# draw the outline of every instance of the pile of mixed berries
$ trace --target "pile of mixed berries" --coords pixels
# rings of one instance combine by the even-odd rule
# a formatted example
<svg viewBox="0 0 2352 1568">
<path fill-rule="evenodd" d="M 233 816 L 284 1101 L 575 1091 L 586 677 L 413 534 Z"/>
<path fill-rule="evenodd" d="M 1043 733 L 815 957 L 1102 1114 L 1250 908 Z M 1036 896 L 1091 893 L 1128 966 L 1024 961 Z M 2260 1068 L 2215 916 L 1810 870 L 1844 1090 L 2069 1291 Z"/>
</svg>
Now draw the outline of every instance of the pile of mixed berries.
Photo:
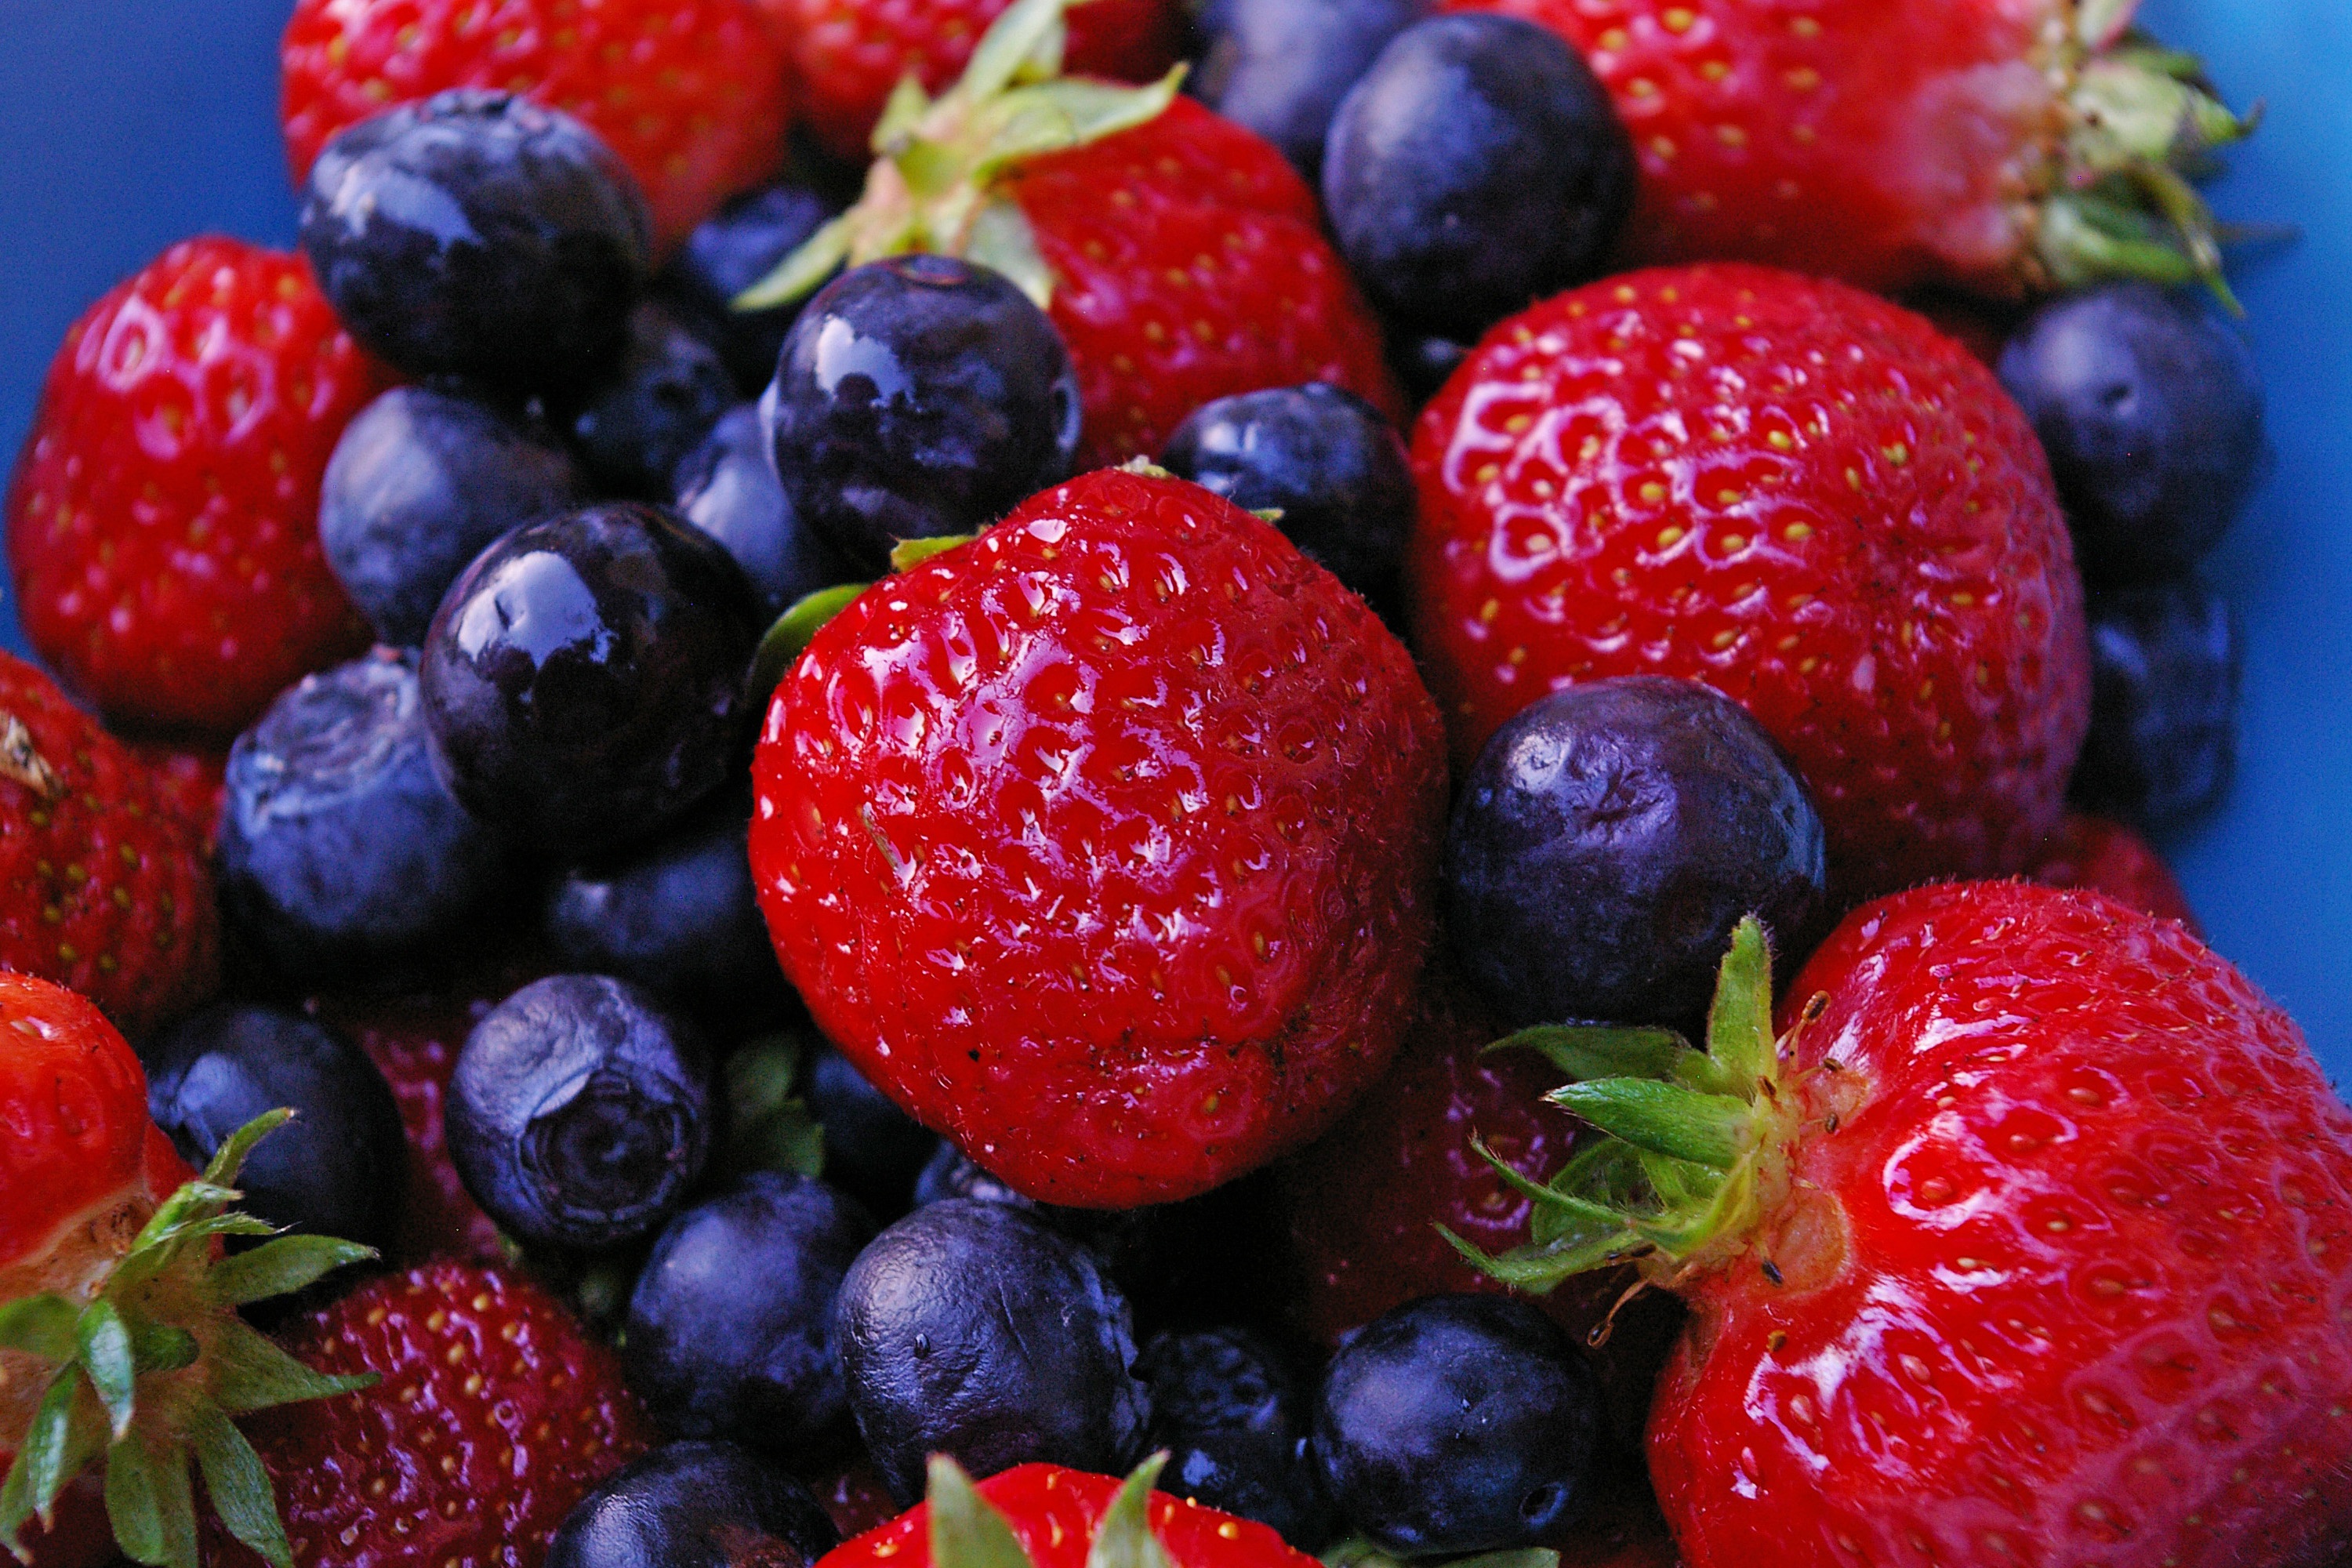
<svg viewBox="0 0 2352 1568">
<path fill-rule="evenodd" d="M 284 41 L 284 127 L 303 203 L 299 251 L 192 238 L 93 305 L 58 353 L 5 515 L 30 663 L 0 660 L 0 1542 L 37 1568 L 1314 1568 L 1478 1559 L 1485 1568 L 2329 1568 L 2352 1561 L 2352 1119 L 2289 1020 L 2212 952 L 2147 840 L 2212 805 L 2230 778 L 2239 654 L 2231 609 L 2193 575 L 2263 475 L 2263 407 L 2193 176 L 2248 126 L 2117 0 L 298 0 Z"/>
</svg>

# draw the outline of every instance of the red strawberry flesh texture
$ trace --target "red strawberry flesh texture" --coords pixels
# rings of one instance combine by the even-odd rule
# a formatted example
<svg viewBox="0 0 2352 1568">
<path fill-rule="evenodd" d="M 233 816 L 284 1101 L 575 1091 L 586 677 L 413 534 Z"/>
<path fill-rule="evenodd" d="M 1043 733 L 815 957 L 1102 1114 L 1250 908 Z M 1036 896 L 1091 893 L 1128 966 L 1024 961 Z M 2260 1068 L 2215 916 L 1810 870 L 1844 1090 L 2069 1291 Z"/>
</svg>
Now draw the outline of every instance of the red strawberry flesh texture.
<svg viewBox="0 0 2352 1568">
<path fill-rule="evenodd" d="M 1643 180 L 1623 248 L 1639 264 L 1736 258 L 1831 274 L 1882 292 L 1947 281 L 2000 294 L 2016 293 L 2030 274 L 2035 188 L 2047 184 L 2063 122 L 2063 78 L 2053 81 L 2051 38 L 2072 31 L 2074 7 L 2062 0 L 1965 0 L 1937 4 L 1891 4 L 1886 0 L 1809 0 L 1803 5 L 1748 0 L 1444 0 L 1444 8 L 1503 11 L 1550 27 L 1583 54 L 1611 95 L 1640 156 Z"/>
<path fill-rule="evenodd" d="M 301 258 L 215 237 L 183 242 L 105 296 L 75 324 L 49 369 L 38 413 L 7 500 L 8 546 L 26 639 L 68 687 L 115 721 L 226 742 L 289 683 L 367 647 L 367 626 L 327 567 L 316 527 L 321 476 L 344 424 L 388 383 L 341 330 Z"/>
<path fill-rule="evenodd" d="M 1258 519 L 1183 481 L 1108 469 L 1034 498 L 978 540 L 869 590 L 824 626 L 774 696 L 754 763 L 753 874 L 781 959 L 820 1026 L 877 1086 L 1020 1191 L 1060 1205 L 1118 1208 L 1200 1193 L 1313 1137 L 1383 1068 L 1396 1047 L 1431 931 L 1430 889 L 1444 805 L 1444 753 L 1435 714 L 1404 650 L 1361 602 Z"/>
<path fill-rule="evenodd" d="M 1810 785 L 1829 833 L 1832 889 L 1852 901 L 1927 879 L 2019 873 L 2061 818 L 2064 784 L 2088 722 L 2087 654 L 2080 582 L 2045 460 L 2031 429 L 1984 366 L 1914 315 L 1843 286 L 1741 265 L 1634 273 L 1562 295 L 1496 327 L 1421 416 L 1412 445 L 1422 510 L 1412 557 L 1418 647 L 1465 766 L 1503 721 L 1548 691 L 1584 679 L 1638 673 L 1695 679 L 1743 703 L 1791 754 Z"/>
<path fill-rule="evenodd" d="M 1031 1462 L 979 1481 L 978 1491 L 1005 1520 L 1034 1568 L 1084 1568 L 1097 1525 L 1121 1486 L 1118 1478 Z M 1317 1560 L 1287 1545 L 1274 1529 L 1155 1490 L 1148 1502 L 1150 1527 L 1178 1568 L 1311 1568 Z M 889 1523 L 845 1542 L 818 1561 L 817 1568 L 923 1568 L 931 1563 L 929 1507 L 919 1503 Z"/>
<path fill-rule="evenodd" d="M 298 184 L 331 135 L 389 107 L 460 87 L 511 90 L 577 117 L 603 137 L 642 185 L 654 217 L 657 248 L 667 253 L 731 195 L 757 186 L 782 169 L 789 113 L 783 47 L 749 0 L 298 0 L 282 42 L 282 121 Z"/>
<path fill-rule="evenodd" d="M 1802 1097 L 1790 1170 L 1797 1200 L 1769 1213 L 1748 1249 L 1695 1290 L 1693 1325 L 1659 1393 L 1650 1438 L 1651 1470 L 1689 1568 L 1750 1563 L 2032 1563 L 2042 1568 L 2317 1568 L 2352 1549 L 2352 1123 L 2291 1021 L 2182 929 L 2094 895 L 2002 883 L 1924 888 L 1857 910 L 1814 957 L 1784 999 L 1783 1026 L 1818 992 L 1827 1010 L 1797 1036 L 1780 1081 Z"/>
<path fill-rule="evenodd" d="M 2192 935 L 2202 936 L 2200 925 L 2173 872 L 2156 849 L 2129 826 L 2099 816 L 2069 810 L 2058 833 L 2045 845 L 2031 872 L 2031 879 L 2050 886 L 2097 891 L 2144 913 L 2180 921 Z"/>
</svg>

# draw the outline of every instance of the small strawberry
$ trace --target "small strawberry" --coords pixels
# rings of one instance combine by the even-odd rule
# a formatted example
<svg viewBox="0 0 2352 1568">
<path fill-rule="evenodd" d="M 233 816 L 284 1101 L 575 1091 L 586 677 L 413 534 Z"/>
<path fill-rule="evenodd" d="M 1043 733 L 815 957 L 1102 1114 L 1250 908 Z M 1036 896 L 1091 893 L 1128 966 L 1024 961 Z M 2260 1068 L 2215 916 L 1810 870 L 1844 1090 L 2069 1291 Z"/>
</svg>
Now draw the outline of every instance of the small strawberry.
<svg viewBox="0 0 2352 1568">
<path fill-rule="evenodd" d="M 874 1084 L 1023 1194 L 1058 1205 L 1119 1208 L 1199 1194 L 1312 1137 L 1381 1070 L 1394 1050 L 1430 934 L 1430 887 L 1445 792 L 1442 735 L 1407 653 L 1370 610 L 1267 524 L 1202 489 L 1157 473 L 1101 470 L 1031 499 L 992 531 L 868 590 L 823 626 L 775 692 L 754 764 L 753 873 L 781 959 L 820 1026 Z"/>
<path fill-rule="evenodd" d="M 1935 877 L 2015 874 L 2059 822 L 2064 784 L 2088 723 L 2089 672 L 2080 582 L 2047 465 L 2032 432 L 1987 369 L 1914 315 L 1841 285 L 1729 264 L 1628 275 L 1562 295 L 1496 327 L 1421 417 L 1412 447 L 1423 510 L 1414 549 L 1418 647 L 1465 765 L 1503 721 L 1546 692 L 1587 678 L 1650 673 L 1700 680 L 1748 707 L 1805 774 L 1828 832 L 1832 889 L 1851 900 Z"/>
<path fill-rule="evenodd" d="M 511 90 L 574 115 L 601 135 L 641 184 L 654 215 L 657 249 L 668 251 L 732 195 L 755 187 L 782 168 L 789 113 L 783 47 L 751 0 L 298 0 L 283 38 L 281 114 L 295 178 L 302 181 L 321 147 L 338 132 L 394 103 L 419 100 L 446 89 L 467 87 Z"/>
<path fill-rule="evenodd" d="M 911 89 L 898 94 L 875 137 L 888 154 L 872 167 L 862 199 L 743 298 L 746 304 L 779 304 L 817 287 L 836 265 L 917 250 L 958 254 L 1008 276 L 1045 308 L 1067 343 L 1078 379 L 1085 425 L 1076 465 L 1082 469 L 1154 454 L 1192 410 L 1222 395 L 1320 380 L 1357 392 L 1393 415 L 1401 405 L 1382 356 L 1380 330 L 1323 235 L 1315 196 L 1274 146 L 1177 94 L 1174 72 L 1150 88 L 1127 89 L 1050 74 L 1064 0 L 1020 0 L 992 26 L 961 81 L 935 103 Z"/>
<path fill-rule="evenodd" d="M 142 761 L 69 703 L 47 676 L 12 655 L 0 651 L 0 967 L 47 976 L 92 999 L 124 1030 L 137 1037 L 204 1001 L 218 979 L 218 922 L 203 836 Z"/>
<path fill-rule="evenodd" d="M 452 1562 L 485 1568 L 537 1568 L 558 1525 L 585 1494 L 650 1446 L 651 1433 L 639 1402 L 623 1384 L 616 1358 L 542 1289 L 497 1269 L 444 1260 L 368 1282 L 290 1330 L 288 1346 L 301 1362 L 330 1375 L 370 1370 L 382 1375 L 376 1388 L 353 1397 L 289 1407 L 252 1425 L 253 1445 L 278 1489 L 296 1568 L 436 1568 Z M 215 1568 L 234 1568 L 245 1556 L 215 1541 Z"/>
<path fill-rule="evenodd" d="M 923 89 L 935 95 L 949 87 L 968 63 L 976 44 L 1011 0 L 760 0 L 789 43 L 801 121 L 824 148 L 841 159 L 862 163 L 871 156 L 870 137 L 896 86 L 911 73 Z M 1076 75 L 1146 83 L 1168 70 L 1184 52 L 1184 7 L 1169 0 L 1077 0 L 1067 12 L 1066 68 Z"/>
<path fill-rule="evenodd" d="M 2193 936 L 2202 934 L 2192 910 L 2174 874 L 2159 854 L 2132 828 L 2103 817 L 2069 810 L 2057 834 L 2046 842 L 2028 874 L 2031 879 L 2048 886 L 2094 890 L 2147 914 L 2180 921 Z"/>
<path fill-rule="evenodd" d="M 149 768 L 165 806 L 176 813 L 197 836 L 208 855 L 215 845 L 225 795 L 226 750 L 210 746 L 189 747 L 164 741 L 130 741 L 130 751 Z"/>
<path fill-rule="evenodd" d="M 1689 1301 L 1694 1317 L 1657 1394 L 1647 1446 L 1656 1490 L 1689 1566 L 2032 1562 L 2042 1568 L 2322 1568 L 2352 1551 L 2352 1121 L 2293 1024 L 2181 927 L 2091 895 L 2011 882 L 1931 885 L 1858 910 L 1801 973 L 1775 1039 L 1761 928 L 1745 925 L 1725 966 L 1705 1053 L 1658 1031 L 1555 1028 L 1547 1048 L 1577 1080 L 1550 1098 L 1609 1132 L 1539 1188 L 1534 1242 L 1489 1263 L 1501 1276 L 1537 1289 L 1587 1266 L 1626 1258 Z"/>
<path fill-rule="evenodd" d="M 2212 97 L 2193 65 L 2127 28 L 2137 0 L 1961 0 L 1928 5 L 1850 0 L 1444 0 L 1448 8 L 1507 11 L 1551 27 L 1588 58 L 1633 136 L 1644 174 L 1629 249 L 1644 262 L 1744 259 L 1823 272 L 1885 292 L 1940 281 L 2001 295 L 2122 274 L 2176 281 L 2221 276 L 2213 222 L 2185 177 L 2211 149 L 2252 129 Z"/>
<path fill-rule="evenodd" d="M 344 425 L 385 383 L 343 331 L 300 258 L 216 237 L 179 244 L 100 300 L 75 325 L 50 367 L 37 418 L 7 499 L 8 546 L 27 639 L 67 684 L 111 719 L 226 742 L 290 682 L 366 647 L 367 626 L 327 567 L 315 525 L 323 469 Z"/>
</svg>

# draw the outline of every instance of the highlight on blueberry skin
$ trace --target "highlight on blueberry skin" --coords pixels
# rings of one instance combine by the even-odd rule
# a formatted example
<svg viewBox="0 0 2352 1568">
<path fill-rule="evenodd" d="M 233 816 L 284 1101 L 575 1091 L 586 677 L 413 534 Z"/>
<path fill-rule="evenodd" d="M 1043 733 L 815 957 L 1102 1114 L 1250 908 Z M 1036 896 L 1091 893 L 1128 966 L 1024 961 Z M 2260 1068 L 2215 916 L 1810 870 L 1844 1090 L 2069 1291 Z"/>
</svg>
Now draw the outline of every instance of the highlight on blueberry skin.
<svg viewBox="0 0 2352 1568">
<path fill-rule="evenodd" d="M 681 1207 L 708 1160 L 715 1119 L 709 1052 L 699 1032 L 641 988 L 604 976 L 563 974 L 535 981 L 506 999 L 474 1027 L 459 1055 L 446 1097 L 446 1140 L 452 1161 L 471 1196 L 501 1228 L 528 1245 L 583 1251 L 610 1247 L 653 1233 Z"/>
<path fill-rule="evenodd" d="M 576 1504 L 549 1545 L 545 1568 L 807 1568 L 839 1542 L 838 1531 L 806 1487 L 771 1462 L 731 1443 L 688 1440 L 656 1447 L 614 1475 Z"/>
<path fill-rule="evenodd" d="M 615 361 L 583 391 L 560 398 L 571 443 L 606 493 L 667 500 L 674 469 L 705 437 L 736 399 L 735 384 L 717 349 L 688 330 L 657 300 L 641 300 L 630 315 L 626 339 Z"/>
<path fill-rule="evenodd" d="M 1311 184 L 1320 173 L 1329 124 L 1341 100 L 1394 36 L 1429 13 L 1425 0 L 1210 0 L 1200 11 L 1198 27 L 1205 45 L 1186 89 L 1217 113 L 1258 133 L 1279 149 Z"/>
<path fill-rule="evenodd" d="M 770 274 L 839 211 L 839 205 L 814 188 L 788 179 L 733 199 L 692 231 L 682 247 L 655 280 L 654 293 L 683 324 L 717 348 L 743 396 L 755 397 L 772 377 L 785 336 L 799 311 L 800 301 L 752 310 L 736 310 L 734 300 Z"/>
<path fill-rule="evenodd" d="M 761 415 L 754 405 L 740 404 L 723 415 L 701 443 L 678 462 L 671 477 L 675 511 L 686 521 L 719 542 L 737 561 L 751 584 L 764 623 L 770 623 L 800 599 L 821 589 L 858 580 L 859 571 L 815 534 L 795 511 L 776 473 Z"/>
<path fill-rule="evenodd" d="M 1135 1370 L 1150 1390 L 1151 1413 L 1147 1446 L 1171 1455 L 1158 1489 L 1271 1526 L 1301 1550 L 1319 1550 L 1330 1534 L 1331 1523 L 1307 1448 L 1307 1394 L 1277 1349 L 1246 1327 L 1162 1331 L 1145 1343 Z"/>
</svg>

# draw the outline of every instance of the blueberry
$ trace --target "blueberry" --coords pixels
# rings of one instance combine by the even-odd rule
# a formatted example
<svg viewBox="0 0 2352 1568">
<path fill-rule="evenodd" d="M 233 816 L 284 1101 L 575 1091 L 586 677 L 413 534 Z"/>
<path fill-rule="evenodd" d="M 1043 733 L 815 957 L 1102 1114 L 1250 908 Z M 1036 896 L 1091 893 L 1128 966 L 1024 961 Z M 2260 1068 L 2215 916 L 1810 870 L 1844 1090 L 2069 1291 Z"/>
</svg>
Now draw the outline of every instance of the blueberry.
<svg viewBox="0 0 2352 1568">
<path fill-rule="evenodd" d="M 763 279 L 840 209 L 828 195 L 806 185 L 786 182 L 737 198 L 695 229 L 655 284 L 656 293 L 686 325 L 718 349 L 743 396 L 756 396 L 773 375 L 784 339 L 798 310 L 797 303 L 751 311 L 734 310 L 734 298 Z"/>
<path fill-rule="evenodd" d="M 1212 110 L 1265 137 L 1312 182 L 1321 169 L 1328 129 L 1341 100 L 1393 37 L 1428 14 L 1425 0 L 1211 0 L 1200 20 L 1206 46 L 1189 87 Z"/>
<path fill-rule="evenodd" d="M 1415 491 L 1403 443 L 1378 410 L 1352 394 L 1320 382 L 1249 393 L 1217 399 L 1194 411 L 1170 438 L 1161 466 L 1252 510 L 1279 509 L 1277 528 L 1374 606 L 1390 606 L 1398 590 L 1403 552 L 1413 524 Z"/>
<path fill-rule="evenodd" d="M 1395 1309 L 1356 1331 L 1331 1359 L 1314 1413 L 1312 1445 L 1326 1489 L 1347 1521 L 1378 1545 L 1399 1555 L 1454 1554 L 1533 1544 L 1572 1518 L 1585 1501 L 1598 1444 L 1600 1408 L 1595 1377 L 1562 1329 L 1524 1300 L 1486 1294 L 1428 1297 Z"/>
<path fill-rule="evenodd" d="M 2093 691 L 2091 727 L 2072 782 L 2072 795 L 2086 808 L 2157 832 L 2177 826 L 2215 805 L 2226 792 L 2234 770 L 2241 664 L 2238 627 L 2226 600 L 2200 584 L 2182 582 L 2094 592 L 2088 596 Z"/>
<path fill-rule="evenodd" d="M 722 416 L 707 438 L 677 466 L 672 478 L 676 509 L 687 521 L 719 542 L 746 572 L 765 618 L 771 621 L 803 596 L 825 587 L 859 580 L 859 573 L 799 520 L 778 479 L 758 408 L 741 404 Z"/>
<path fill-rule="evenodd" d="M 824 1128 L 826 1176 L 878 1212 L 896 1215 L 909 1207 L 914 1183 L 942 1142 L 904 1112 L 835 1050 L 817 1050 L 809 1066 L 805 1093 L 809 1109 Z"/>
<path fill-rule="evenodd" d="M 511 416 L 482 401 L 440 390 L 407 385 L 383 394 L 347 426 L 326 468 L 320 506 L 320 534 L 329 565 L 384 643 L 405 647 L 418 645 L 447 585 L 477 553 L 511 528 L 541 516 L 568 510 L 587 498 L 586 479 L 568 452 Z"/>
<path fill-rule="evenodd" d="M 509 859 L 499 836 L 468 813 L 436 776 L 430 762 L 415 656 L 382 649 L 292 686 L 234 743 L 227 761 L 217 858 L 220 895 L 230 926 L 283 979 L 307 986 L 341 984 L 417 965 L 442 950 L 509 881 Z"/>
<path fill-rule="evenodd" d="M 1373 301 L 1409 327 L 1468 341 L 1535 299 L 1597 276 L 1612 242 L 1631 209 L 1636 170 L 1630 140 L 1591 68 L 1553 33 L 1530 22 L 1493 14 L 1456 14 L 1422 22 L 1394 37 L 1343 100 L 1331 125 L 1321 182 L 1326 207 L 1341 251 Z"/>
<path fill-rule="evenodd" d="M 627 1377 L 666 1432 L 690 1437 L 724 1436 L 788 1458 L 803 1468 L 825 1459 L 847 1435 L 848 1407 L 838 1353 L 832 1340 L 834 1306 L 845 1274 L 875 1230 L 861 1206 L 822 1182 L 763 1171 L 677 1215 L 660 1234 L 630 1296 L 624 1348 Z"/>
<path fill-rule="evenodd" d="M 1171 1453 L 1159 1489 L 1272 1526 L 1291 1544 L 1312 1549 L 1329 1536 L 1328 1514 L 1307 1449 L 1307 1415 L 1305 1397 L 1281 1356 L 1257 1335 L 1245 1329 L 1215 1328 L 1159 1334 L 1145 1345 L 1135 1369 L 1150 1391 L 1151 1412 L 1147 1446 Z"/>
<path fill-rule="evenodd" d="M 459 799 L 478 815 L 551 853 L 590 857 L 656 834 L 735 773 L 756 710 L 744 685 L 760 624 L 743 573 L 719 545 L 659 507 L 612 502 L 524 525 L 483 552 L 448 589 L 424 641 L 421 678 L 434 764 Z"/>
<path fill-rule="evenodd" d="M 708 1158 L 714 1114 L 709 1056 L 699 1034 L 638 987 L 604 976 L 554 975 L 523 986 L 483 1017 L 466 1040 L 451 1079 L 446 1100 L 446 1142 L 455 1168 L 477 1204 L 505 1230 L 527 1244 L 583 1251 L 612 1247 L 655 1232 L 677 1210 Z"/>
<path fill-rule="evenodd" d="M 396 1237 L 405 1190 L 407 1142 L 396 1101 L 383 1074 L 355 1044 L 300 1014 L 269 1006 L 221 1004 L 204 1009 L 149 1041 L 142 1051 L 151 1115 L 188 1163 L 201 1169 L 231 1134 L 270 1110 L 291 1109 L 297 1115 L 257 1144 L 237 1182 L 247 1211 L 273 1224 L 386 1250 Z"/>
<path fill-rule="evenodd" d="M 622 349 L 630 307 L 644 285 L 650 262 L 650 224 L 642 193 L 612 152 L 578 120 L 509 93 L 459 89 L 388 110 L 340 132 L 321 150 L 309 174 L 300 243 L 341 321 L 362 346 L 412 377 L 458 374 L 516 392 L 558 390 L 599 369 Z"/>
<path fill-rule="evenodd" d="M 628 979 L 698 1013 L 735 1019 L 772 1016 L 789 1004 L 790 994 L 757 902 L 746 849 L 750 806 L 747 794 L 730 790 L 661 837 L 620 855 L 572 869 L 555 879 L 546 896 L 543 930 L 558 960 L 568 968 Z"/>
<path fill-rule="evenodd" d="M 1426 334 L 1407 334 L 1391 338 L 1389 358 L 1409 396 L 1416 405 L 1433 399 L 1469 355 L 1469 346 L 1448 337 Z"/>
<path fill-rule="evenodd" d="M 1046 1205 L 1023 1195 L 969 1159 L 951 1143 L 943 1140 L 916 1177 L 913 1197 L 918 1207 L 960 1198 L 1001 1205 L 1023 1211 L 1088 1252 L 1125 1292 L 1157 1285 L 1167 1258 L 1165 1229 L 1171 1212 L 1186 1205 L 1153 1205 L 1124 1210 L 1089 1210 Z"/>
<path fill-rule="evenodd" d="M 898 540 L 974 531 L 1068 473 L 1081 429 L 1078 393 L 1067 350 L 1044 313 L 1003 276 L 950 258 L 913 254 L 872 263 L 845 273 L 811 299 L 786 340 L 774 380 L 761 402 L 777 469 L 795 512 L 861 571 L 878 572 Z"/>
<path fill-rule="evenodd" d="M 656 1447 L 614 1475 L 578 1503 L 554 1535 L 544 1558 L 546 1568 L 808 1568 L 840 1542 L 838 1533 L 818 1501 L 803 1484 L 751 1452 L 728 1442 L 685 1441 Z"/>
<path fill-rule="evenodd" d="M 2177 575 L 2205 557 L 2237 519 L 2265 468 L 2263 397 L 2251 353 L 2242 340 L 2200 300 L 2137 282 L 2107 285 L 2050 303 L 2027 321 L 2000 356 L 2000 377 L 2041 436 L 2073 524 L 2084 576 L 2095 584 L 2140 582 Z"/>
<path fill-rule="evenodd" d="M 631 312 L 628 337 L 617 360 L 576 399 L 564 398 L 571 442 L 607 492 L 667 499 L 676 466 L 703 440 L 737 398 L 734 382 L 715 348 L 687 329 L 661 304 L 645 300 Z"/>
<path fill-rule="evenodd" d="M 1737 922 L 1752 912 L 1763 920 L 1783 961 L 1794 961 L 1825 906 L 1825 837 L 1815 808 L 1784 752 L 1741 707 L 1703 686 L 1657 677 L 1601 680 L 1550 693 L 1515 717 L 1491 739 L 1465 780 L 1450 829 L 1444 873 L 1451 937 L 1465 970 L 1510 1023 L 1579 1019 L 1678 1026 L 1702 1016 Z"/>
<path fill-rule="evenodd" d="M 1089 1255 L 1020 1209 L 971 1199 L 950 1199 L 918 1209 L 882 1233 L 853 1264 L 836 1305 L 835 1331 L 857 1426 L 889 1491 L 904 1505 L 922 1496 L 926 1455 L 946 1453 L 977 1479 L 1035 1459 L 1117 1475 L 1136 1459 L 1147 1416 L 1146 1395 L 1130 1371 L 1136 1354 L 1127 1304 Z"/>
</svg>

